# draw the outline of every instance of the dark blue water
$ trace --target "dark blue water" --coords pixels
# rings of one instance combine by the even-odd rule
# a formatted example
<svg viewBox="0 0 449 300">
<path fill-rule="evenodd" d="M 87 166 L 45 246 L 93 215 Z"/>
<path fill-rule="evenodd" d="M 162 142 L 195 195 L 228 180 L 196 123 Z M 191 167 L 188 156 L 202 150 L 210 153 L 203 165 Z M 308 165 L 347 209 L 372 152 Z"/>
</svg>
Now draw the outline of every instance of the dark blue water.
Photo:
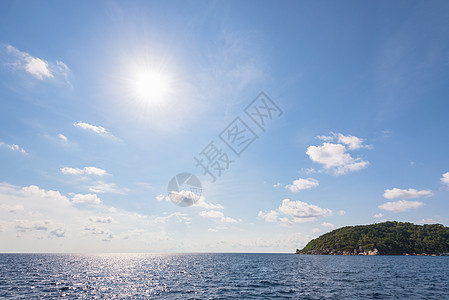
<svg viewBox="0 0 449 300">
<path fill-rule="evenodd" d="M 103 254 L 95 255 L 49 254 L 0 254 L 0 298 L 28 299 L 43 298 L 90 299 L 94 298 L 113 299 L 262 299 L 282 298 L 303 299 L 449 299 L 449 257 L 375 256 L 315 256 L 280 254 Z"/>
</svg>

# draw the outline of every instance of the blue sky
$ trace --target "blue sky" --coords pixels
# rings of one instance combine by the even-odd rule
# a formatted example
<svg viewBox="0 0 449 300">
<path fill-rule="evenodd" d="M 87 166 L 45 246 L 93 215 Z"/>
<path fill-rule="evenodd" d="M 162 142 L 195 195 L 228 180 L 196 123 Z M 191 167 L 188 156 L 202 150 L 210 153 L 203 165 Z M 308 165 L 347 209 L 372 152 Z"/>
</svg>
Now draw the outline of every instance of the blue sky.
<svg viewBox="0 0 449 300">
<path fill-rule="evenodd" d="M 449 224 L 449 164 L 448 156 L 449 68 L 448 3 L 444 1 L 342 1 L 210 1 L 83 1 L 1 1 L 0 10 L 0 252 L 292 252 L 320 234 L 345 225 L 368 224 L 385 220 Z M 202 197 L 193 207 L 178 207 L 167 198 L 167 184 L 172 177 L 183 172 L 195 174 L 203 184 Z M 236 117 L 240 117 L 259 137 L 238 157 L 221 141 L 219 135 Z M 194 161 L 211 141 L 235 161 L 213 182 Z M 265 132 L 254 125 L 243 110 L 263 91 L 284 112 L 267 121 Z"/>
</svg>

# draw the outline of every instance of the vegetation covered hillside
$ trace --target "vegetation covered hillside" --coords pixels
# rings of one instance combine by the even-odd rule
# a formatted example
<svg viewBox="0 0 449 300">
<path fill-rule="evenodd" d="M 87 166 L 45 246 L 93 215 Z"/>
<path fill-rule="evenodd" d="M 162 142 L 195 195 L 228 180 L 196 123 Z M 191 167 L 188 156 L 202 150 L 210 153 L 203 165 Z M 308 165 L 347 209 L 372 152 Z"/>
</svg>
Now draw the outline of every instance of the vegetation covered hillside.
<svg viewBox="0 0 449 300">
<path fill-rule="evenodd" d="M 434 254 L 439 255 L 449 252 L 449 228 L 440 224 L 424 225 L 416 225 L 411 223 L 393 222 L 386 222 L 371 225 L 349 226 L 334 230 L 310 241 L 302 250 L 297 250 L 296 254 L 314 254 L 359 255 L 421 255 L 423 254 L 430 255 Z"/>
</svg>

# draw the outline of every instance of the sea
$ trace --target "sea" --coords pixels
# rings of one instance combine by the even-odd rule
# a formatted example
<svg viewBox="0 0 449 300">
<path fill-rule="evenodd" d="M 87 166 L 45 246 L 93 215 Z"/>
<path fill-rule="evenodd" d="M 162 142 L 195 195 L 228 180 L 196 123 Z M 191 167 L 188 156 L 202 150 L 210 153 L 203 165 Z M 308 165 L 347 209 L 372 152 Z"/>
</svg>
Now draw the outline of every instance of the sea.
<svg viewBox="0 0 449 300">
<path fill-rule="evenodd" d="M 439 299 L 449 299 L 449 257 L 413 256 L 327 256 L 279 254 L 200 253 L 202 254 L 0 254 L 0 298 L 5 299 L 215 299 Z"/>
</svg>

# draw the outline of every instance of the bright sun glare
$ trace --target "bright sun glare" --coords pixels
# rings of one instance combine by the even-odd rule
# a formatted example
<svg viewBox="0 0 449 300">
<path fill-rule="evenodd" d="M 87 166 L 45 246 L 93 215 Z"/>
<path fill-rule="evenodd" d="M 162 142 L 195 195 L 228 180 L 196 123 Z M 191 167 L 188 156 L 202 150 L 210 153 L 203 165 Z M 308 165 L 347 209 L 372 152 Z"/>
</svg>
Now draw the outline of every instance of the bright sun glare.
<svg viewBox="0 0 449 300">
<path fill-rule="evenodd" d="M 136 71 L 132 79 L 131 84 L 132 94 L 137 98 L 148 103 L 158 103 L 162 102 L 166 100 L 170 91 L 170 82 L 169 78 L 166 73 L 161 70 L 155 70 L 147 68 L 143 68 L 143 69 Z"/>
</svg>

